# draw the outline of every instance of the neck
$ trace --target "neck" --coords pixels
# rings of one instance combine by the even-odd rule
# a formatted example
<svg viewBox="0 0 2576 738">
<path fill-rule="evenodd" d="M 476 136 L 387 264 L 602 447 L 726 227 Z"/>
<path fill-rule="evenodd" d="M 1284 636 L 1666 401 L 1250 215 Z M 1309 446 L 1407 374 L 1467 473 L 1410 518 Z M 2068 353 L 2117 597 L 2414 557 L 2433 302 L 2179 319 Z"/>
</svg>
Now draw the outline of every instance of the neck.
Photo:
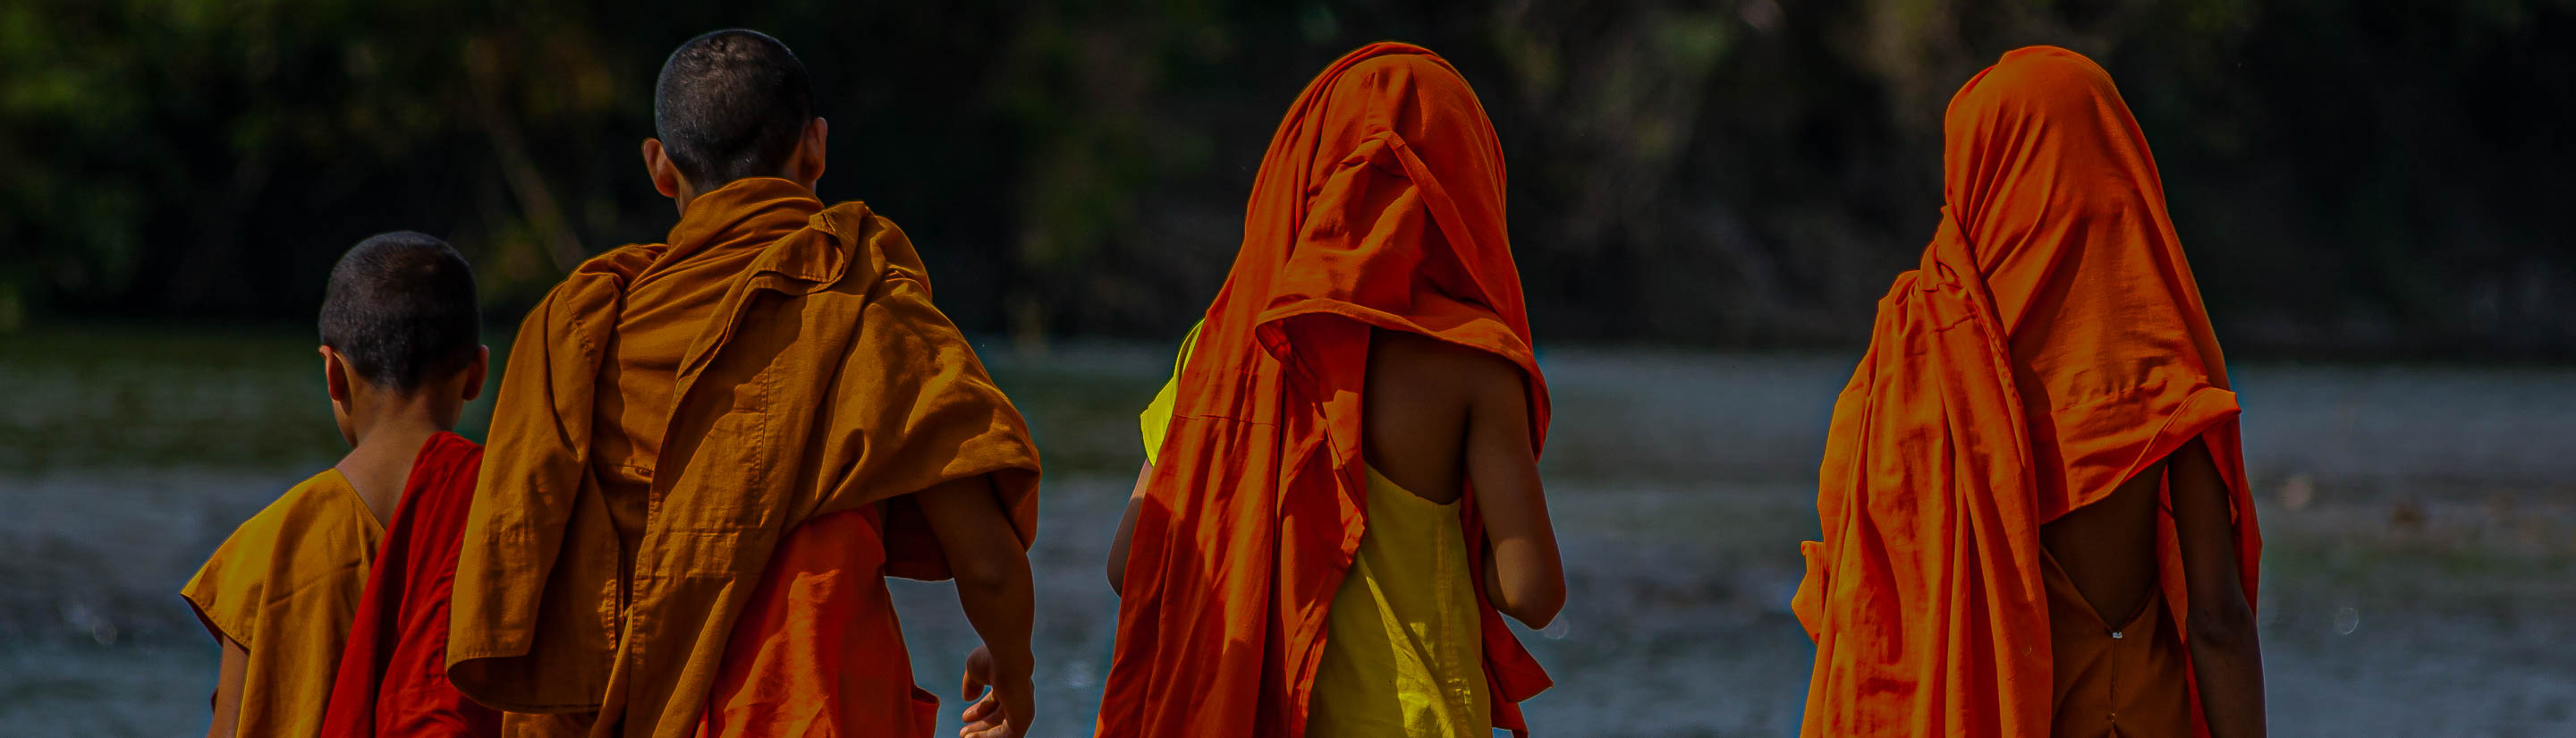
<svg viewBox="0 0 2576 738">
<path fill-rule="evenodd" d="M 432 435 L 451 429 L 444 418 L 452 418 L 455 412 L 430 398 L 431 392 L 423 391 L 411 398 L 389 398 L 369 412 L 370 422 L 353 429 L 355 448 L 334 467 L 347 479 L 380 524 L 389 525 L 419 451 Z"/>
<path fill-rule="evenodd" d="M 356 448 L 364 448 L 388 440 L 400 442 L 414 442 L 422 440 L 435 433 L 452 430 L 452 419 L 457 413 L 458 401 L 442 397 L 433 389 L 424 389 L 406 397 L 388 397 L 379 399 L 366 409 L 369 421 L 352 429 Z"/>
<path fill-rule="evenodd" d="M 684 218 L 690 205 L 700 194 L 683 179 L 675 188 L 672 197 L 677 210 Z"/>
</svg>

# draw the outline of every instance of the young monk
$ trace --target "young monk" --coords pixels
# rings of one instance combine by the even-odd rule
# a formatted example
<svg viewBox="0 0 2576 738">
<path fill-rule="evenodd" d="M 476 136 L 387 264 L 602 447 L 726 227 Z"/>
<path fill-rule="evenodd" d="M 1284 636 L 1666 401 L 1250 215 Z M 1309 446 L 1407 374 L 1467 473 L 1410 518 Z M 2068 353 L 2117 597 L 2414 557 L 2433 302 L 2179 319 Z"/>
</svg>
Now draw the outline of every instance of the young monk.
<svg viewBox="0 0 2576 738">
<path fill-rule="evenodd" d="M 414 461 L 361 592 L 319 733 L 330 738 L 367 738 L 380 735 L 414 738 L 494 736 L 498 733 L 500 713 L 466 698 L 446 680 L 444 655 L 449 631 L 449 590 L 482 456 L 482 447 L 450 432 L 430 435 Z M 472 392 L 479 392 L 484 361 L 476 361 Z M 415 234 L 396 234 L 444 249 L 445 245 Z M 477 326 L 468 282 L 465 307 Z"/>
<path fill-rule="evenodd" d="M 1550 685 L 1546 674 L 1506 629 L 1500 614 L 1543 627 L 1563 604 L 1564 581 L 1535 466 L 1548 408 L 1505 227 L 1503 158 L 1491 126 L 1467 83 L 1443 59 L 1419 47 L 1382 42 L 1344 56 L 1309 85 L 1282 122 L 1254 184 L 1241 250 L 1226 284 L 1184 349 L 1175 379 L 1144 417 L 1148 456 L 1109 561 L 1111 583 L 1123 592 L 1117 641 L 1096 732 L 1101 736 L 1490 736 L 1493 727 L 1524 729 L 1517 704 Z"/>
<path fill-rule="evenodd" d="M 323 374 L 336 425 L 353 450 L 331 468 L 295 486 L 232 533 L 181 592 L 223 648 L 209 737 L 309 735 L 319 733 L 343 649 L 388 520 L 422 494 L 447 496 L 461 493 L 444 481 L 475 462 L 479 449 L 452 433 L 464 403 L 480 394 L 488 353 L 479 343 L 479 315 L 470 267 L 448 244 L 420 233 L 398 232 L 370 237 L 349 250 L 331 272 L 319 320 Z"/>
<path fill-rule="evenodd" d="M 2263 686 L 2252 612 L 2259 541 L 2241 459 L 2236 404 L 2215 339 L 2170 219 L 2147 143 L 2105 71 L 2067 49 L 2035 47 L 2013 51 L 1965 85 L 1947 110 L 1944 217 L 1917 270 L 1901 275 L 1880 306 L 1871 346 L 1835 408 L 1820 480 L 1821 541 L 1803 544 L 1809 570 L 1792 605 L 1818 647 L 1804 724 L 1804 736 L 2263 736 Z"/>
<path fill-rule="evenodd" d="M 670 56 L 655 93 L 655 137 L 642 143 L 647 174 L 681 214 L 666 243 L 623 246 L 581 265 L 527 317 L 508 362 L 454 587 L 448 675 L 469 696 L 509 712 L 504 728 L 515 734 L 655 736 L 813 734 L 926 736 L 937 699 L 917 688 L 883 578 L 955 579 L 964 611 L 985 642 L 966 662 L 969 692 L 990 685 L 974 735 L 1019 736 L 1031 720 L 1031 581 L 1025 550 L 1035 534 L 1037 458 L 1023 422 L 954 326 L 934 307 L 923 264 L 901 230 L 860 202 L 826 206 L 812 191 L 825 169 L 826 121 L 814 115 L 805 69 L 782 43 L 756 32 L 729 29 L 691 39 Z"/>
</svg>

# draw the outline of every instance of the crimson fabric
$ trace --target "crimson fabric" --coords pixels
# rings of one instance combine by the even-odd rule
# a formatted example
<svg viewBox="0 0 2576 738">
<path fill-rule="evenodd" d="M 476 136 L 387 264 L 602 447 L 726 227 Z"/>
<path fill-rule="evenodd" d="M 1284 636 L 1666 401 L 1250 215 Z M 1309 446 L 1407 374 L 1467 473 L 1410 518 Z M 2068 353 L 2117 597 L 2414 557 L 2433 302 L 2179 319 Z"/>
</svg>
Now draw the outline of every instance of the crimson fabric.
<svg viewBox="0 0 2576 738">
<path fill-rule="evenodd" d="M 1819 512 L 1824 540 L 1802 545 L 1808 569 L 1792 607 L 1818 646 L 1803 729 L 1805 736 L 2039 736 L 2049 732 L 2053 676 L 2040 525 L 2100 498 L 2192 439 L 2204 440 L 2232 491 L 2243 585 L 2252 601 L 2260 543 L 2244 476 L 2236 406 L 2217 343 L 2173 228 L 2147 142 L 2104 70 L 2064 48 L 2032 47 L 2011 52 L 1965 85 L 1946 113 L 1945 215 L 1917 270 L 1902 274 L 1879 305 L 1871 346 L 1836 404 L 1820 474 Z M 2189 610 L 2170 514 L 2162 516 L 2161 580 L 2177 633 Z"/>
<path fill-rule="evenodd" d="M 444 659 L 449 628 L 449 594 L 462 535 L 482 457 L 482 446 L 454 434 L 434 433 L 419 452 L 358 603 L 356 618 L 340 661 L 320 734 L 334 738 L 497 736 L 500 713 L 468 700 L 447 681 Z"/>
<path fill-rule="evenodd" d="M 1308 86 L 1282 120 L 1254 183 L 1240 252 L 1180 376 L 1175 411 L 1140 508 L 1123 589 L 1117 640 L 1096 731 L 1100 736 L 1302 736 L 1330 604 L 1352 561 L 1365 527 L 1360 401 L 1371 329 L 1407 331 L 1495 354 L 1519 365 L 1528 377 L 1534 450 L 1543 440 L 1548 408 L 1505 227 L 1505 170 L 1499 143 L 1471 88 L 1445 60 L 1418 46 L 1380 42 L 1338 59 Z M 1487 603 L 1480 616 L 1496 726 L 1524 730 L 1517 704 L 1550 685 L 1548 678 Z M 1471 489 L 1461 512 L 1471 551 L 1485 545 Z M 1480 598 L 1482 556 L 1472 556 Z"/>
</svg>

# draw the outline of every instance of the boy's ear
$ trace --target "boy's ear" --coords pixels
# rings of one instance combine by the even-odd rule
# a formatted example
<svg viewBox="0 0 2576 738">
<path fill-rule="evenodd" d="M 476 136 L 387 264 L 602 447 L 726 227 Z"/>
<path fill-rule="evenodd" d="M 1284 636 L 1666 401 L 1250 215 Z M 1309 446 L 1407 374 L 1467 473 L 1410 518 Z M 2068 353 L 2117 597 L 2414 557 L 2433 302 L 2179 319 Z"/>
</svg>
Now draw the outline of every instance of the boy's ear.
<svg viewBox="0 0 2576 738">
<path fill-rule="evenodd" d="M 656 138 L 646 138 L 642 145 L 642 155 L 649 177 L 660 194 L 666 197 L 679 198 L 683 180 L 675 165 L 668 157 L 661 142 Z"/>
<path fill-rule="evenodd" d="M 802 133 L 796 155 L 797 166 L 796 180 L 809 190 L 813 189 L 825 170 L 828 132 L 828 122 L 818 115 L 811 120 Z"/>
<path fill-rule="evenodd" d="M 326 391 L 331 400 L 345 405 L 351 402 L 351 386 L 345 361 L 336 351 L 326 345 L 318 350 L 324 361 Z"/>
<path fill-rule="evenodd" d="M 469 402 L 478 398 L 486 381 L 490 354 L 488 345 L 478 345 L 476 352 L 476 358 L 467 366 L 461 399 Z"/>
</svg>

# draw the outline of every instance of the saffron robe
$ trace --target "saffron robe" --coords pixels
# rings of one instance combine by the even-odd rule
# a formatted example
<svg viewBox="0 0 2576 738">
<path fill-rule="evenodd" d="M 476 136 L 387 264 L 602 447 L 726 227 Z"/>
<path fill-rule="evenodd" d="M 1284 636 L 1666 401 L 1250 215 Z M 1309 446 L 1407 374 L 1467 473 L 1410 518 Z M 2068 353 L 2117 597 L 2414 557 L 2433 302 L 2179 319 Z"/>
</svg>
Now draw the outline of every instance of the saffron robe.
<svg viewBox="0 0 2576 738">
<path fill-rule="evenodd" d="M 1038 459 L 1021 416 L 990 380 L 969 344 L 931 303 L 929 279 L 908 239 L 890 222 L 856 201 L 827 208 L 801 185 L 776 178 L 751 178 L 727 184 L 692 200 L 666 244 L 629 245 L 594 258 L 576 270 L 531 313 L 518 335 L 495 405 L 490 444 L 456 577 L 448 668 L 453 683 L 478 701 L 514 712 L 558 714 L 514 722 L 514 732 L 680 737 L 700 730 L 706 711 L 731 701 L 714 690 L 736 637 L 734 623 L 776 588 L 760 586 L 770 564 L 800 527 L 834 513 L 881 507 L 884 575 L 944 580 L 948 565 L 909 494 L 952 480 L 988 476 L 1024 547 L 1035 535 Z M 695 269 L 701 259 L 745 254 L 738 268 Z M 894 659 L 838 665 L 885 672 Z M 668 366 L 667 385 L 634 367 Z M 631 416 L 609 403 L 652 403 Z M 650 462 L 642 473 L 617 468 Z"/>
<path fill-rule="evenodd" d="M 332 468 L 299 483 L 234 530 L 180 592 L 216 640 L 238 642 L 247 652 L 235 736 L 313 735 L 320 730 L 337 668 L 383 528 L 344 476 Z"/>
<path fill-rule="evenodd" d="M 2104 70 L 2072 51 L 2035 46 L 2011 52 L 1966 84 L 1947 110 L 1943 218 L 1917 269 L 1900 275 L 1879 307 L 1870 347 L 1836 403 L 1820 474 L 1819 509 L 1823 540 L 1801 545 L 1808 568 L 1792 607 L 1817 646 L 1803 736 L 2041 736 L 2049 733 L 2055 680 L 2041 524 L 2095 501 L 2194 438 L 2204 441 L 2232 491 L 2241 579 L 2252 601 L 2260 545 L 2243 471 L 2236 406 L 2219 348 L 2164 205 L 2160 181 L 2142 134 Z M 2179 641 L 2188 605 L 2168 500 L 2160 526 L 2161 594 L 2175 627 L 2156 631 Z"/>
<path fill-rule="evenodd" d="M 1497 355 L 1520 366 L 1528 378 L 1534 450 L 1544 438 L 1548 407 L 1504 222 L 1504 167 L 1499 144 L 1472 90 L 1444 60 L 1419 46 L 1381 42 L 1335 61 L 1303 91 L 1274 136 L 1248 203 L 1242 248 L 1182 370 L 1171 420 L 1140 506 L 1123 587 L 1115 649 L 1095 732 L 1103 737 L 1304 736 L 1330 605 L 1354 561 L 1365 527 L 1367 482 L 1360 454 L 1360 401 L 1371 329 L 1407 331 Z M 1517 704 L 1549 685 L 1548 677 L 1507 628 L 1482 592 L 1483 533 L 1471 488 L 1460 507 L 1478 603 L 1482 654 L 1494 726 L 1523 729 Z"/>
</svg>

